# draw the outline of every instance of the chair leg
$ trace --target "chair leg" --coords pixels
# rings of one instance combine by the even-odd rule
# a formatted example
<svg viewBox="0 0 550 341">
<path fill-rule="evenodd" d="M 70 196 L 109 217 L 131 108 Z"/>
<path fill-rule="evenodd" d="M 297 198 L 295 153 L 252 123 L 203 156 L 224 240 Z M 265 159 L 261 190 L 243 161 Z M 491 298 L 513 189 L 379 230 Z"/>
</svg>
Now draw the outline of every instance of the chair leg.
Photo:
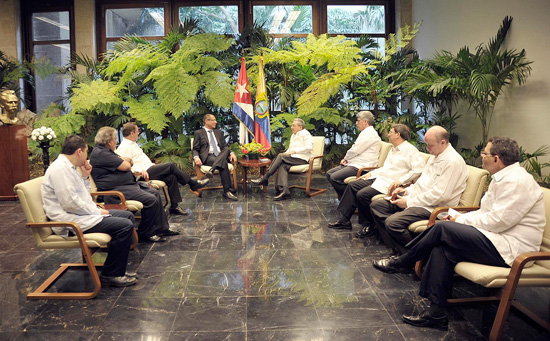
<svg viewBox="0 0 550 341">
<path fill-rule="evenodd" d="M 165 208 L 169 206 L 171 201 L 170 198 L 168 191 L 167 186 L 164 186 L 163 189 L 164 194 L 165 198 L 165 205 L 162 207 Z"/>
<path fill-rule="evenodd" d="M 233 179 L 233 183 L 235 191 L 236 194 L 238 191 L 238 184 L 237 180 L 236 167 L 234 167 L 232 173 Z M 246 184 L 243 184 L 243 186 L 246 186 Z"/>
<path fill-rule="evenodd" d="M 33 299 L 91 299 L 97 296 L 101 288 L 101 284 L 96 267 L 100 267 L 104 264 L 94 264 L 92 258 L 92 253 L 88 247 L 82 248 L 82 254 L 84 259 L 84 263 L 65 263 L 61 264 L 58 270 L 53 274 L 34 291 L 28 294 L 26 298 Z M 90 292 L 78 292 L 58 293 L 56 292 L 52 293 L 46 292 L 52 284 L 53 285 L 69 268 L 82 268 L 84 267 L 88 268 L 94 285 L 94 291 Z"/>
<path fill-rule="evenodd" d="M 289 187 L 292 188 L 297 188 L 304 189 L 306 193 L 309 197 L 311 197 L 327 192 L 327 189 L 317 188 L 315 188 L 311 187 L 312 174 L 309 171 L 307 174 L 306 186 L 300 186 L 294 185 Z M 311 189 L 312 190 L 314 191 L 312 193 Z"/>
</svg>

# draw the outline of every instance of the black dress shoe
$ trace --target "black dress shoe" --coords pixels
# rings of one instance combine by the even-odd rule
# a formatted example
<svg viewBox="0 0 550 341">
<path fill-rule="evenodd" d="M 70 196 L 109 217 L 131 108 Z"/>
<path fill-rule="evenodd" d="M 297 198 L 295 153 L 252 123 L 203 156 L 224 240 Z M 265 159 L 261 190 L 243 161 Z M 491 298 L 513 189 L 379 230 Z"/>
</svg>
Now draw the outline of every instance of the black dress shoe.
<svg viewBox="0 0 550 341">
<path fill-rule="evenodd" d="M 119 276 L 115 277 L 107 276 L 100 275 L 100 281 L 103 286 L 122 287 L 130 286 L 135 284 L 139 281 L 134 277 L 124 276 Z"/>
<path fill-rule="evenodd" d="M 413 315 L 407 316 L 403 314 L 402 319 L 405 323 L 415 326 L 420 327 L 425 327 L 442 329 L 446 330 L 448 327 L 448 318 L 446 314 L 440 317 L 432 317 L 427 310 L 417 315 Z"/>
<path fill-rule="evenodd" d="M 346 229 L 351 230 L 352 228 L 352 223 L 348 220 L 343 219 L 339 219 L 339 220 L 333 223 L 328 223 L 328 227 L 330 228 L 337 229 Z"/>
<path fill-rule="evenodd" d="M 214 170 L 212 169 L 211 169 L 205 173 L 204 174 L 208 179 L 212 179 L 214 174 L 213 175 Z"/>
<path fill-rule="evenodd" d="M 176 230 L 170 229 L 166 230 L 165 230 L 157 234 L 157 236 L 169 236 L 180 235 L 180 232 Z"/>
<path fill-rule="evenodd" d="M 392 274 L 393 273 L 398 273 L 407 274 L 411 272 L 413 268 L 402 267 L 398 262 L 398 256 L 390 256 L 389 258 L 385 258 L 378 260 L 373 260 L 373 266 L 377 269 L 383 272 Z"/>
<path fill-rule="evenodd" d="M 150 243 L 161 242 L 165 242 L 166 240 L 166 238 L 156 235 L 152 235 L 154 236 L 146 237 L 140 237 L 139 240 L 141 242 Z"/>
<path fill-rule="evenodd" d="M 291 197 L 290 193 L 281 192 L 281 193 L 273 198 L 274 201 L 279 201 L 284 200 L 292 198 Z"/>
<path fill-rule="evenodd" d="M 238 201 L 238 197 L 230 191 L 229 191 L 223 194 L 223 196 L 224 198 L 235 201 Z"/>
<path fill-rule="evenodd" d="M 356 232 L 355 236 L 359 238 L 361 238 L 370 237 L 374 235 L 376 231 L 376 229 L 371 226 L 367 225 L 366 225 L 362 227 L 360 231 Z"/>
<path fill-rule="evenodd" d="M 259 178 L 257 179 L 252 179 L 251 182 L 252 184 L 257 185 L 264 185 L 264 186 L 268 185 L 268 181 L 267 179 Z"/>
<path fill-rule="evenodd" d="M 194 182 L 192 186 L 190 183 L 190 188 L 192 191 L 196 191 L 206 186 L 210 181 L 210 179 L 208 178 L 201 180 L 196 180 L 195 183 Z"/>
<path fill-rule="evenodd" d="M 174 207 L 176 208 L 171 208 L 169 209 L 169 213 L 172 215 L 188 215 L 188 212 L 182 210 L 178 207 Z"/>
</svg>

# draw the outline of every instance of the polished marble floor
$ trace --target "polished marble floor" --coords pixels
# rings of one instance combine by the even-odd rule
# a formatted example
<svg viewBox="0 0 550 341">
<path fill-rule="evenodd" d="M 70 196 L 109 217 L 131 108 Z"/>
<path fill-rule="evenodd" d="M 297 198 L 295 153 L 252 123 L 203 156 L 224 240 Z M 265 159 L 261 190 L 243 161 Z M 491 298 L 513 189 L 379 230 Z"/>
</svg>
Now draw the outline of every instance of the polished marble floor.
<svg viewBox="0 0 550 341">
<path fill-rule="evenodd" d="M 79 261 L 79 252 L 37 250 L 25 225 L 24 216 L 18 202 L 0 202 L 0 340 L 311 340 L 484 340 L 488 335 L 496 307 L 489 305 L 449 308 L 450 322 L 448 331 L 411 327 L 401 322 L 400 315 L 426 307 L 426 303 L 417 296 L 418 282 L 408 275 L 387 275 L 373 269 L 371 260 L 387 255 L 388 251 L 375 240 L 358 240 L 348 231 L 334 231 L 325 226 L 335 218 L 336 196 L 334 190 L 310 199 L 296 189 L 291 200 L 274 203 L 272 189 L 265 195 L 257 188 L 251 188 L 247 197 L 239 193 L 239 203 L 223 200 L 220 190 L 204 192 L 203 198 L 196 198 L 185 189 L 183 206 L 190 215 L 170 217 L 171 225 L 181 231 L 181 236 L 171 237 L 167 243 L 141 244 L 131 252 L 129 269 L 138 271 L 141 281 L 135 286 L 124 288 L 103 288 L 96 299 L 85 301 L 29 301 L 25 295 L 53 272 L 61 262 Z M 504 340 L 550 340 L 550 335 L 512 310 L 505 333 Z M 550 291 L 545 289 L 523 289 L 519 296 L 521 301 L 548 319 L 550 309 Z M 85 274 L 77 271 L 67 274 L 54 288 L 66 291 L 84 288 Z M 463 295 L 483 290 L 465 281 L 457 281 L 454 294 Z M 315 185 L 327 187 L 324 176 L 315 177 Z"/>
</svg>

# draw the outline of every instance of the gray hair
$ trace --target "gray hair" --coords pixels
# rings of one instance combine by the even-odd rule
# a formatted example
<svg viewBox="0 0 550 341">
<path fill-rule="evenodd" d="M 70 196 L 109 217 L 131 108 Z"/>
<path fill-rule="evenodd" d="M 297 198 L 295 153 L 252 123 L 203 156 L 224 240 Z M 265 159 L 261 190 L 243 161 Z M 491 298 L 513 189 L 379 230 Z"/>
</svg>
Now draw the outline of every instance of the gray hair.
<svg viewBox="0 0 550 341">
<path fill-rule="evenodd" d="M 295 117 L 294 122 L 297 122 L 298 125 L 301 126 L 302 129 L 306 128 L 305 127 L 305 123 L 302 119 L 298 118 L 296 118 Z"/>
<path fill-rule="evenodd" d="M 369 111 L 361 111 L 357 113 L 357 117 L 362 120 L 367 122 L 369 126 L 374 126 L 374 115 Z"/>
<path fill-rule="evenodd" d="M 514 140 L 508 137 L 493 137 L 488 140 L 488 143 L 492 143 L 490 153 L 494 155 L 498 155 L 501 160 L 506 167 L 514 163 L 519 161 L 520 153 L 518 143 Z"/>
<path fill-rule="evenodd" d="M 95 144 L 100 145 L 107 145 L 111 140 L 116 139 L 117 135 L 116 129 L 109 127 L 106 126 L 99 129 L 94 139 Z"/>
</svg>

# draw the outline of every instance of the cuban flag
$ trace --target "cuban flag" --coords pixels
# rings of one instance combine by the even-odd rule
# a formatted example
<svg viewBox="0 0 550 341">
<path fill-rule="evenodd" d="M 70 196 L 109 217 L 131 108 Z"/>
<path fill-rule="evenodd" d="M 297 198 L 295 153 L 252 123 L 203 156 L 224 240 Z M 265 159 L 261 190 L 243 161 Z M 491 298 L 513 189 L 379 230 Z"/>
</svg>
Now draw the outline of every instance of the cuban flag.
<svg viewBox="0 0 550 341">
<path fill-rule="evenodd" d="M 266 90 L 266 86 L 263 62 L 263 58 L 261 55 L 258 62 L 259 64 L 259 77 L 256 95 L 256 100 L 254 108 L 255 116 L 254 124 L 255 128 L 255 142 L 260 143 L 265 147 L 271 148 L 270 124 L 269 109 Z"/>
<path fill-rule="evenodd" d="M 239 74 L 234 101 L 233 108 L 232 110 L 234 115 L 240 122 L 240 126 L 239 141 L 242 145 L 250 142 L 249 134 L 254 135 L 254 118 L 252 100 L 250 92 L 248 90 L 248 79 L 244 55 L 241 59 L 241 68 Z"/>
</svg>

